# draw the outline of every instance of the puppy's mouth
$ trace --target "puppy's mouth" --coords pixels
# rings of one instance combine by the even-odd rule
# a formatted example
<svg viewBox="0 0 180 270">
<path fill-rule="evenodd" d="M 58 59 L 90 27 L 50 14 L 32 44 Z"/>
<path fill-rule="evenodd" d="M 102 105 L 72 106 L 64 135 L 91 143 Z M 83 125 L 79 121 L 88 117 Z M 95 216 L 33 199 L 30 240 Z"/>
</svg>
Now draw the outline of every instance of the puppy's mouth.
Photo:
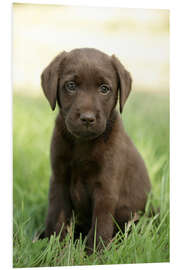
<svg viewBox="0 0 180 270">
<path fill-rule="evenodd" d="M 87 129 L 86 131 L 80 131 L 68 129 L 69 132 L 75 137 L 79 139 L 86 140 L 91 140 L 96 138 L 100 136 L 103 132 L 94 132 Z"/>
<path fill-rule="evenodd" d="M 100 128 L 88 126 L 77 125 L 73 125 L 73 124 L 68 122 L 67 120 L 66 122 L 65 120 L 67 129 L 75 138 L 85 140 L 90 140 L 94 139 L 98 137 L 103 133 L 105 129 L 104 126 Z"/>
</svg>

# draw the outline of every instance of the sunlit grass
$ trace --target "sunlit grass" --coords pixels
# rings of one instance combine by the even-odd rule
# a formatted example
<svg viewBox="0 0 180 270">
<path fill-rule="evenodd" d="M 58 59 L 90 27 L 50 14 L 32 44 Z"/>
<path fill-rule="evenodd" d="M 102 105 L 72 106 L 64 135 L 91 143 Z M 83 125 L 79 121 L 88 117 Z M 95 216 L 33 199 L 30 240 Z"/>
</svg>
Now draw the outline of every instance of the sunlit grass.
<svg viewBox="0 0 180 270">
<path fill-rule="evenodd" d="M 145 160 L 148 169 L 152 184 L 152 191 L 153 195 L 149 202 L 156 208 L 160 207 L 160 212 L 153 217 L 143 216 L 137 226 L 132 225 L 132 230 L 128 237 L 119 233 L 114 240 L 105 250 L 103 254 L 99 255 L 96 251 L 89 257 L 86 256 L 84 251 L 85 243 L 81 238 L 73 242 L 73 233 L 69 233 L 64 241 L 60 244 L 57 237 L 52 237 L 49 243 L 46 239 L 32 243 L 35 234 L 43 228 L 47 207 L 47 200 L 50 171 L 49 156 L 49 147 L 55 116 L 57 112 L 52 112 L 45 99 L 22 96 L 15 94 L 13 111 L 14 115 L 13 126 L 13 172 L 14 176 L 13 193 L 14 214 L 13 249 L 13 267 L 53 266 L 74 265 L 116 264 L 152 262 L 165 262 L 169 261 L 169 102 L 168 93 L 150 93 L 138 92 L 131 95 L 122 116 L 126 130 L 136 145 Z"/>
</svg>

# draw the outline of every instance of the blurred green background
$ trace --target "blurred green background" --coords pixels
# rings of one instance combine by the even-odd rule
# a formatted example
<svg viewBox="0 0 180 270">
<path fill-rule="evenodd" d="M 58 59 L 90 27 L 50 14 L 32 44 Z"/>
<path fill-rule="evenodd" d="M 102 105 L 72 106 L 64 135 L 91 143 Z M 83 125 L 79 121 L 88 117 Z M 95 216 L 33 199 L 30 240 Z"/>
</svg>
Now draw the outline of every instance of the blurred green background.
<svg viewBox="0 0 180 270">
<path fill-rule="evenodd" d="M 161 10 L 129 9 L 97 7 L 79 7 L 48 5 L 14 4 L 13 9 L 13 140 L 13 194 L 14 216 L 13 245 L 14 267 L 96 264 L 155 262 L 169 261 L 169 126 L 169 10 Z M 93 47 L 101 50 L 109 54 L 116 54 L 131 74 L 133 79 L 133 90 L 128 100 L 122 115 L 125 128 L 145 160 L 152 183 L 153 195 L 152 204 L 161 210 L 159 223 L 153 221 L 145 220 L 143 227 L 145 231 L 141 235 L 132 234 L 127 243 L 120 243 L 118 249 L 120 256 L 112 248 L 101 260 L 97 257 L 87 258 L 83 256 L 79 258 L 79 251 L 70 251 L 74 246 L 61 247 L 64 256 L 58 257 L 58 251 L 52 251 L 51 244 L 54 243 L 54 249 L 61 248 L 53 242 L 49 245 L 45 242 L 32 244 L 32 240 L 35 234 L 43 228 L 47 209 L 47 199 L 50 173 L 49 154 L 50 141 L 55 117 L 58 111 L 52 112 L 45 98 L 40 85 L 40 76 L 42 71 L 59 52 L 64 50 L 68 51 L 79 47 Z M 136 242 L 132 242 L 135 236 Z"/>
<path fill-rule="evenodd" d="M 42 95 L 40 87 L 40 75 L 45 66 L 61 51 L 82 47 L 93 47 L 101 50 L 109 54 L 116 54 L 127 68 L 132 74 L 134 84 L 133 85 L 133 90 L 167 91 L 169 86 L 169 10 L 128 9 L 99 7 L 79 7 L 47 5 L 14 4 L 13 9 L 13 72 L 14 86 L 16 91 L 24 91 L 29 94 L 35 93 Z"/>
</svg>

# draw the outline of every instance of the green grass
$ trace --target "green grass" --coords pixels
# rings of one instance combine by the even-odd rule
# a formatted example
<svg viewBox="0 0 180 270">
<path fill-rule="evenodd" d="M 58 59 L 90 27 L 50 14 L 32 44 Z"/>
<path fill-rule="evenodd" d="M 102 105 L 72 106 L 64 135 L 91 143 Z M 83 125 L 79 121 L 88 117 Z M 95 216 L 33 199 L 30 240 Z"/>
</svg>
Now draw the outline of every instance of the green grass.
<svg viewBox="0 0 180 270">
<path fill-rule="evenodd" d="M 69 233 L 63 242 L 59 243 L 58 238 L 53 236 L 49 242 L 45 239 L 32 243 L 35 234 L 43 229 L 47 208 L 48 189 L 50 173 L 49 154 L 49 147 L 55 116 L 57 112 L 52 112 L 45 99 L 29 97 L 15 94 L 13 110 L 14 115 L 13 124 L 13 173 L 14 177 L 13 192 L 13 203 L 14 207 L 13 214 L 13 267 L 58 266 L 85 265 L 112 264 L 143 263 L 150 262 L 169 262 L 169 100 L 168 93 L 153 93 L 137 92 L 132 94 L 128 101 L 122 116 L 126 130 L 136 145 L 145 160 L 151 180 L 153 196 L 148 200 L 156 208 L 160 207 L 160 213 L 153 217 L 143 216 L 135 227 L 133 224 L 131 233 L 127 236 L 127 232 L 123 235 L 119 232 L 115 238 L 104 251 L 100 256 L 95 250 L 91 256 L 87 257 L 84 250 L 85 244 L 81 238 L 73 242 L 73 232 Z"/>
</svg>

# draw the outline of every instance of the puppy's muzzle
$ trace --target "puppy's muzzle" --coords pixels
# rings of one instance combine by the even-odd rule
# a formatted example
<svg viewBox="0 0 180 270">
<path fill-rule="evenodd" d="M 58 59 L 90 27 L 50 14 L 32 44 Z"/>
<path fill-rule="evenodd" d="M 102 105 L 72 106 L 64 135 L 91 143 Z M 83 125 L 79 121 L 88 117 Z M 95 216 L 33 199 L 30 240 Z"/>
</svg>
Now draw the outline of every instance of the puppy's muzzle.
<svg viewBox="0 0 180 270">
<path fill-rule="evenodd" d="M 83 125 L 87 127 L 95 125 L 96 121 L 96 118 L 94 113 L 92 112 L 84 112 L 86 113 L 82 113 L 80 116 L 80 120 Z"/>
</svg>

